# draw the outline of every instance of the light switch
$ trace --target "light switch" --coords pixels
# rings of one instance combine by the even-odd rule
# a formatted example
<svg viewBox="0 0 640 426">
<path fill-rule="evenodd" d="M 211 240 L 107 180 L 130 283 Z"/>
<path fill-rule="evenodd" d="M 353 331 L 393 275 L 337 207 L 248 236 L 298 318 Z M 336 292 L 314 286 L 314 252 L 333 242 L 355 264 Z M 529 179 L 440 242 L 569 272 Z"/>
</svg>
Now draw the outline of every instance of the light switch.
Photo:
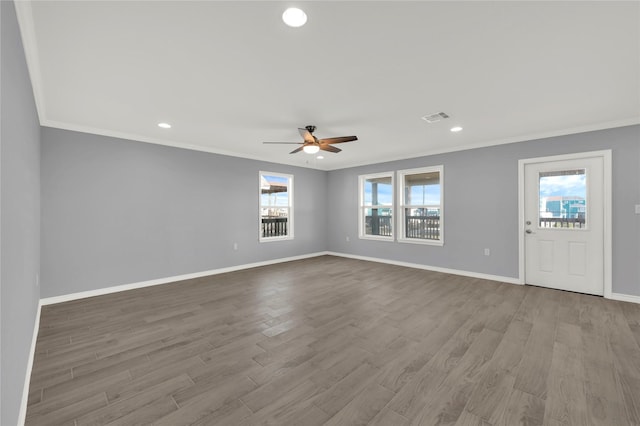
<svg viewBox="0 0 640 426">
<path fill-rule="evenodd" d="M 640 214 L 640 204 L 636 204 L 635 207 L 635 212 L 636 214 Z"/>
</svg>

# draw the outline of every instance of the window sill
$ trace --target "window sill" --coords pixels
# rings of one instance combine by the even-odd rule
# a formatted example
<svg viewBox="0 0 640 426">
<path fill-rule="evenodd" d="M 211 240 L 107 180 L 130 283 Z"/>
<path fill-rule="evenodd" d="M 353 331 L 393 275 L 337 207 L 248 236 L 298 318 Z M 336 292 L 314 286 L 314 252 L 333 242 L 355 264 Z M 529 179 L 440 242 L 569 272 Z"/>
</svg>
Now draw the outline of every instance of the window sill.
<svg viewBox="0 0 640 426">
<path fill-rule="evenodd" d="M 441 240 L 427 240 L 413 239 L 399 238 L 398 241 L 400 243 L 404 243 L 422 245 L 439 246 L 443 246 L 444 242 Z"/>
<path fill-rule="evenodd" d="M 260 243 L 274 242 L 279 241 L 293 240 L 295 238 L 292 236 L 285 236 L 283 237 L 260 237 L 259 240 Z"/>
<path fill-rule="evenodd" d="M 371 240 L 375 241 L 394 242 L 395 238 L 393 236 L 389 237 L 381 236 L 372 236 L 366 235 L 368 236 L 359 235 L 359 239 Z"/>
</svg>

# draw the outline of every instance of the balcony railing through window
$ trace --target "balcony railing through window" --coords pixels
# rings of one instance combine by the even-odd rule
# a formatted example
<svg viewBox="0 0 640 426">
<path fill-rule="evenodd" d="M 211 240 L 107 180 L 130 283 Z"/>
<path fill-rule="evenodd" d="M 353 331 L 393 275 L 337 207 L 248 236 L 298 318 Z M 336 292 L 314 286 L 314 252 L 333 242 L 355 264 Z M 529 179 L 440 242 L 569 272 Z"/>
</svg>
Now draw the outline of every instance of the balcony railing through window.
<svg viewBox="0 0 640 426">
<path fill-rule="evenodd" d="M 365 216 L 365 235 L 384 236 L 392 236 L 392 216 L 383 216 L 376 215 L 372 216 Z"/>
<path fill-rule="evenodd" d="M 551 228 L 580 229 L 585 228 L 585 217 L 565 218 L 556 217 L 546 218 L 541 217 L 539 220 L 539 228 Z"/>
<path fill-rule="evenodd" d="M 406 238 L 410 238 L 432 240 L 439 240 L 440 236 L 440 216 L 406 216 L 405 221 L 405 226 Z M 365 230 L 368 235 L 388 236 L 392 235 L 392 216 L 365 216 Z"/>
<path fill-rule="evenodd" d="M 288 218 L 284 217 L 262 217 L 261 224 L 261 230 L 263 238 L 287 236 L 287 226 Z"/>
<path fill-rule="evenodd" d="M 426 240 L 440 240 L 440 217 L 431 215 L 427 216 L 420 215 L 422 216 L 405 216 L 405 238 L 421 239 Z"/>
</svg>

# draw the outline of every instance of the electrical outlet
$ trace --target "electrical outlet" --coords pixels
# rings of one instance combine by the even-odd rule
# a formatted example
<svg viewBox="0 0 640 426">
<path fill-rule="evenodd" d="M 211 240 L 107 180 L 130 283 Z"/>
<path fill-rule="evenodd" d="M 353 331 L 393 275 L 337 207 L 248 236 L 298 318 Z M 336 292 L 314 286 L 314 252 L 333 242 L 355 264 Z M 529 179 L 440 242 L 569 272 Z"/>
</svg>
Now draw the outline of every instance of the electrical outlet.
<svg viewBox="0 0 640 426">
<path fill-rule="evenodd" d="M 635 212 L 636 214 L 640 214 L 640 204 L 636 204 L 635 207 Z"/>
<path fill-rule="evenodd" d="M 238 250 L 238 243 L 234 243 L 233 246 L 233 250 Z"/>
<path fill-rule="evenodd" d="M 346 242 L 350 242 L 350 237 L 348 236 L 346 236 Z"/>
<path fill-rule="evenodd" d="M 490 250 L 489 248 L 485 248 L 484 251 L 484 255 L 486 256 L 490 256 Z"/>
</svg>

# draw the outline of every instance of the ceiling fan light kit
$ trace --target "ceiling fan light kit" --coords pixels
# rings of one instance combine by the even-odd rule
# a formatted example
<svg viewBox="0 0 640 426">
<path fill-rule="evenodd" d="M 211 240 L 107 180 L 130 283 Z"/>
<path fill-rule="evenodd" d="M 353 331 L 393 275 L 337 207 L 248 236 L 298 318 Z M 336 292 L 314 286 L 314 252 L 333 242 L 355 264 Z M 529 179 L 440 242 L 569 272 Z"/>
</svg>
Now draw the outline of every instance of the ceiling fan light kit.
<svg viewBox="0 0 640 426">
<path fill-rule="evenodd" d="M 307 16 L 304 11 L 298 8 L 289 8 L 285 10 L 282 16 L 284 23 L 289 26 L 295 28 L 303 26 L 307 20 Z"/>
<path fill-rule="evenodd" d="M 302 151 L 309 154 L 315 154 L 321 150 L 336 153 L 341 152 L 341 149 L 332 146 L 333 144 L 350 142 L 358 140 L 357 136 L 347 136 L 319 139 L 312 134 L 316 128 L 314 125 L 309 125 L 304 128 L 297 129 L 305 142 L 262 142 L 265 144 L 291 144 L 302 145 L 289 153 L 292 154 Z"/>
</svg>

